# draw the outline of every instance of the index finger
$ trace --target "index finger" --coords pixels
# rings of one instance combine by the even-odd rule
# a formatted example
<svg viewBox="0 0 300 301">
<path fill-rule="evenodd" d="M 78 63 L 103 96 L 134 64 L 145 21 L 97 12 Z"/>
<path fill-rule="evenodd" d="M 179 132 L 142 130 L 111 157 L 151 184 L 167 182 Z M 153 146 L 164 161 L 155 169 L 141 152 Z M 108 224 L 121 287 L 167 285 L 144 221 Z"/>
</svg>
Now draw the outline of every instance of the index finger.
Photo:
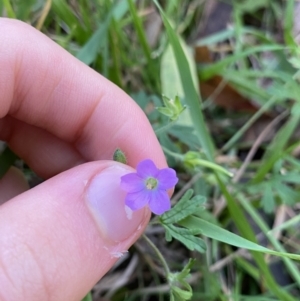
<svg viewBox="0 0 300 301">
<path fill-rule="evenodd" d="M 164 167 L 166 163 L 163 153 L 150 124 L 142 111 L 129 96 L 112 83 L 96 72 L 79 61 L 48 38 L 31 27 L 20 22 L 6 19 L 0 19 L 0 24 L 3 33 L 0 38 L 1 44 L 6 46 L 0 51 L 0 119 L 8 115 L 24 123 L 44 130 L 75 148 L 85 161 L 104 159 L 111 159 L 116 148 L 121 148 L 127 156 L 129 164 L 134 167 L 143 159 L 150 158 L 154 160 L 159 167 Z M 35 149 L 29 146 L 29 152 L 34 153 Z M 18 153 L 18 149 L 14 150 Z"/>
</svg>

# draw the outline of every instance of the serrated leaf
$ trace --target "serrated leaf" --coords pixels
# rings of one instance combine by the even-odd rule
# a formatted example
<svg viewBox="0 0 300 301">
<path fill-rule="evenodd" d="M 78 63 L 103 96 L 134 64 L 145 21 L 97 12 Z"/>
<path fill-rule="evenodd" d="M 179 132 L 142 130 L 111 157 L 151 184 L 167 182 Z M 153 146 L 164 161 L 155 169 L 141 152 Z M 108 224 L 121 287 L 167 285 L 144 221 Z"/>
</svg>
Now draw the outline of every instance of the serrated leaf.
<svg viewBox="0 0 300 301">
<path fill-rule="evenodd" d="M 274 212 L 276 203 L 275 202 L 271 185 L 266 185 L 264 190 L 263 195 L 261 202 L 263 206 L 263 208 L 266 213 L 270 213 Z"/>
<path fill-rule="evenodd" d="M 165 228 L 166 232 L 165 233 L 165 238 L 167 242 L 170 242 L 172 240 L 172 236 L 170 232 L 167 228 Z"/>
<path fill-rule="evenodd" d="M 191 268 L 196 260 L 191 258 L 190 258 L 188 262 L 185 266 L 183 270 L 181 272 L 177 273 L 177 278 L 182 280 L 186 278 L 189 275 Z"/>
<path fill-rule="evenodd" d="M 162 95 L 163 102 L 165 106 L 171 110 L 175 109 L 174 108 L 174 106 L 170 100 L 170 98 L 164 95 Z"/>
<path fill-rule="evenodd" d="M 168 129 L 168 133 L 174 137 L 178 139 L 189 147 L 189 149 L 199 149 L 200 147 L 200 145 L 197 137 L 194 133 L 194 128 L 189 126 L 177 125 L 177 124 Z"/>
<path fill-rule="evenodd" d="M 206 199 L 204 196 L 196 196 L 191 199 L 190 199 L 193 193 L 193 189 L 189 189 L 183 196 L 175 206 L 170 210 L 162 215 L 160 219 L 162 223 L 168 224 L 172 224 L 184 219 L 185 218 L 195 212 L 199 207 L 205 203 Z"/>
<path fill-rule="evenodd" d="M 299 192 L 296 191 L 292 189 L 286 185 L 281 183 L 277 183 L 275 187 L 274 187 L 277 191 L 282 200 L 283 203 L 291 206 L 295 204 L 299 198 Z"/>
<path fill-rule="evenodd" d="M 192 296 L 192 289 L 188 282 L 187 283 L 186 279 L 190 274 L 190 270 L 195 260 L 193 259 L 189 259 L 189 261 L 185 266 L 181 272 L 176 273 L 172 273 L 168 275 L 169 282 L 171 283 L 171 297 L 173 294 L 173 300 L 189 300 Z"/>
<path fill-rule="evenodd" d="M 190 300 L 192 296 L 192 292 L 184 290 L 176 286 L 175 286 L 173 287 L 172 288 L 173 294 L 175 294 L 175 300 L 181 301 Z"/>
<path fill-rule="evenodd" d="M 179 108 L 183 106 L 182 105 L 180 99 L 178 95 L 176 95 L 174 99 L 174 105 Z"/>
<path fill-rule="evenodd" d="M 180 99 L 177 95 L 175 98 L 175 100 L 171 99 L 164 95 L 162 97 L 165 107 L 157 107 L 156 109 L 161 113 L 164 115 L 168 116 L 170 119 L 170 120 L 175 121 L 179 118 L 180 114 L 184 111 L 186 107 L 184 106 L 182 106 Z"/>
<path fill-rule="evenodd" d="M 189 230 L 191 229 L 180 228 L 170 224 L 162 224 L 168 233 L 168 235 L 172 235 L 171 236 L 179 241 L 186 246 L 189 250 L 193 251 L 195 250 L 201 253 L 202 253 L 206 250 L 206 246 L 204 242 L 201 238 L 194 236 L 197 234 L 199 234 L 199 230 L 195 231 Z"/>
<path fill-rule="evenodd" d="M 169 117 L 173 116 L 173 115 L 172 111 L 168 108 L 164 107 L 157 107 L 157 111 L 166 116 Z"/>
</svg>

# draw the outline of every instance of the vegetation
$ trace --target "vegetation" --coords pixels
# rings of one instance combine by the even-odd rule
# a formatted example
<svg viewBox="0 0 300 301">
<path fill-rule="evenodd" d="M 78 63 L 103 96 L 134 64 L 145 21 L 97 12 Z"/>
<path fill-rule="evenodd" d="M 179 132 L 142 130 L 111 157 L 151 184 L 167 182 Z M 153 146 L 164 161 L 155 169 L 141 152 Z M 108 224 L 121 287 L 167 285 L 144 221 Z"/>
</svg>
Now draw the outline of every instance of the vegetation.
<svg viewBox="0 0 300 301">
<path fill-rule="evenodd" d="M 172 200 L 173 209 L 161 216 L 153 218 L 145 234 L 105 277 L 85 299 L 98 301 L 100 296 L 113 301 L 126 300 L 201 300 L 212 301 L 235 300 L 250 301 L 299 300 L 300 294 L 299 254 L 300 238 L 298 233 L 300 218 L 298 214 L 300 194 L 299 124 L 300 120 L 299 49 L 297 37 L 297 23 L 294 14 L 298 6 L 297 1 L 263 0 L 232 0 L 226 8 L 231 14 L 223 25 L 219 24 L 224 7 L 215 14 L 207 8 L 208 1 L 174 0 L 170 1 L 142 0 L 104 1 L 30 0 L 26 1 L 4 0 L 0 4 L 1 15 L 25 21 L 36 27 L 83 62 L 89 65 L 127 92 L 146 113 L 155 131 L 171 167 L 175 168 L 180 179 Z M 0 158 L 1 173 L 16 159 L 6 150 Z M 115 287 L 112 279 L 117 275 L 124 280 L 121 287 Z M 209 24 L 215 24 L 219 29 L 207 33 Z"/>
</svg>

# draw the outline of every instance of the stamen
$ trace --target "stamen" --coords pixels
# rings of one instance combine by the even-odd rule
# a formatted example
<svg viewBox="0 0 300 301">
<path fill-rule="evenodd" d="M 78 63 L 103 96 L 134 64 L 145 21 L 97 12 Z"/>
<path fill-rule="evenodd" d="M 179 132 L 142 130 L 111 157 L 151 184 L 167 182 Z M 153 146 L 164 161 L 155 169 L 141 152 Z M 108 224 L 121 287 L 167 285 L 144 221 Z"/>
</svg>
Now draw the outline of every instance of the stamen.
<svg viewBox="0 0 300 301">
<path fill-rule="evenodd" d="M 146 187 L 148 190 L 152 190 L 156 188 L 158 183 L 157 179 L 151 177 L 147 179 L 146 182 Z"/>
</svg>

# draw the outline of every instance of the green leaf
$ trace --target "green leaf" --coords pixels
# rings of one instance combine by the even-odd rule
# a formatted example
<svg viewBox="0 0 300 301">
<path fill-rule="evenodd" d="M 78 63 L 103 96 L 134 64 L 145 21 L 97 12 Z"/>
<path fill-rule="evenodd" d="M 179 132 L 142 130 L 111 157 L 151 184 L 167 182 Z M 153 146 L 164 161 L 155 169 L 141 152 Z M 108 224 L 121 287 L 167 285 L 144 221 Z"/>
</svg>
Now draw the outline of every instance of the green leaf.
<svg viewBox="0 0 300 301">
<path fill-rule="evenodd" d="M 125 154 L 121 149 L 117 148 L 114 153 L 113 156 L 113 160 L 124 164 L 127 164 L 127 159 Z"/>
<path fill-rule="evenodd" d="M 275 187 L 276 190 L 281 198 L 283 203 L 290 206 L 295 204 L 299 199 L 299 192 L 298 192 L 293 189 L 292 189 L 286 185 L 285 185 L 281 183 L 277 183 Z"/>
<path fill-rule="evenodd" d="M 180 76 L 180 72 L 177 65 L 176 60 L 175 54 L 171 44 L 169 44 L 166 48 L 162 56 L 161 63 L 160 73 L 162 88 L 163 93 L 171 97 L 172 99 L 175 95 L 179 95 L 180 97 L 184 97 L 184 93 Z M 196 87 L 198 80 L 197 75 L 196 68 L 194 68 L 195 62 L 193 58 L 190 54 L 191 53 L 188 48 L 184 41 L 180 38 L 180 44 L 183 50 L 188 62 L 190 69 L 193 71 L 192 74 L 194 84 Z M 200 93 L 197 91 L 198 95 Z"/>
<path fill-rule="evenodd" d="M 191 149 L 198 150 L 200 147 L 199 141 L 197 137 L 194 132 L 194 128 L 192 126 L 174 125 L 168 131 L 169 134 L 174 137 L 178 139 L 185 144 Z"/>
<path fill-rule="evenodd" d="M 188 263 L 187 263 L 182 271 L 178 273 L 177 274 L 176 278 L 180 281 L 182 281 L 189 275 L 190 271 L 191 268 L 196 260 L 190 258 Z"/>
<path fill-rule="evenodd" d="M 88 65 L 92 63 L 95 60 L 99 50 L 103 47 L 107 39 L 107 35 L 110 22 L 112 17 L 112 13 L 110 12 L 106 19 L 104 23 L 100 24 L 98 28 L 88 41 L 81 49 L 77 54 L 76 57 L 83 62 Z"/>
<path fill-rule="evenodd" d="M 172 292 L 175 296 L 174 295 L 175 299 L 176 300 L 181 301 L 186 300 L 190 300 L 193 294 L 192 293 L 192 292 L 187 291 L 180 288 L 176 286 L 175 286 L 171 288 Z"/>
<path fill-rule="evenodd" d="M 237 8 L 243 12 L 253 13 L 254 12 L 265 7 L 268 7 L 270 0 L 262 0 L 258 1 L 248 1 L 240 2 L 242 3 L 237 2 Z"/>
<path fill-rule="evenodd" d="M 13 9 L 9 0 L 3 0 L 4 8 L 5 6 L 6 12 L 8 17 L 11 18 L 15 19 L 16 17 L 15 13 Z"/>
<path fill-rule="evenodd" d="M 178 96 L 175 96 L 174 100 L 169 98 L 168 97 L 163 95 L 164 96 L 162 96 L 165 107 L 158 107 L 156 108 L 159 112 L 168 117 L 173 121 L 175 121 L 179 118 L 180 114 L 184 111 L 186 107 L 184 106 L 182 106 L 180 99 Z"/>
<path fill-rule="evenodd" d="M 300 255 L 296 254 L 287 253 L 274 251 L 243 238 L 222 228 L 208 222 L 198 217 L 191 216 L 183 220 L 178 224 L 189 229 L 201 232 L 201 234 L 210 238 L 232 245 L 237 247 L 255 251 L 269 254 L 282 257 L 286 257 L 291 258 L 296 260 L 300 260 Z"/>
<path fill-rule="evenodd" d="M 263 190 L 264 192 L 261 202 L 263 206 L 263 208 L 266 213 L 270 213 L 274 212 L 275 206 L 276 205 L 273 194 L 272 187 L 271 185 L 265 185 L 265 189 Z"/>
<path fill-rule="evenodd" d="M 201 253 L 202 253 L 206 250 L 206 246 L 204 242 L 201 238 L 197 237 L 194 236 L 199 233 L 199 229 L 195 230 L 180 228 L 173 225 L 167 224 L 162 224 L 163 226 L 166 230 L 166 239 L 171 237 L 169 236 L 171 236 L 179 241 L 186 246 L 189 250 L 193 251 L 195 250 Z"/>
<path fill-rule="evenodd" d="M 132 21 L 137 33 L 137 36 L 141 45 L 145 55 L 150 65 L 152 60 L 151 55 L 151 50 L 147 41 L 146 35 L 144 30 L 141 18 L 140 18 L 135 5 L 132 0 L 127 0 L 127 2 L 129 6 L 129 10 L 132 16 Z"/>
<path fill-rule="evenodd" d="M 264 45 L 262 46 L 255 46 L 238 53 L 231 56 L 227 56 L 227 57 L 217 62 L 201 68 L 199 68 L 199 71 L 200 79 L 204 81 L 209 79 L 215 75 L 226 71 L 226 67 L 242 58 L 247 57 L 253 54 L 261 52 L 272 51 L 281 50 L 285 49 L 285 46 L 279 45 Z"/>
<path fill-rule="evenodd" d="M 117 21 L 121 19 L 128 9 L 128 3 L 123 1 L 119 1 L 121 2 L 117 2 L 109 12 L 104 23 L 101 23 L 96 31 L 78 53 L 76 57 L 83 62 L 88 65 L 92 63 L 96 58 L 99 51 L 105 44 L 107 40 L 109 26 L 111 22 L 112 18 L 113 18 Z"/>
<path fill-rule="evenodd" d="M 194 127 L 198 136 L 200 142 L 202 146 L 207 157 L 210 161 L 214 161 L 214 146 L 209 133 L 206 126 L 202 112 L 200 104 L 201 99 L 194 84 L 193 79 L 192 73 L 189 65 L 188 60 L 180 43 L 180 40 L 173 28 L 172 28 L 166 15 L 159 4 L 157 0 L 152 0 L 158 8 L 160 12 L 162 19 L 166 29 L 170 44 L 173 49 L 177 65 L 179 72 L 186 103 L 189 107 L 189 111 L 193 121 Z"/>
<path fill-rule="evenodd" d="M 168 276 L 168 280 L 171 286 L 171 301 L 173 295 L 173 300 L 181 300 L 179 301 L 189 300 L 192 296 L 193 295 L 191 286 L 190 286 L 186 280 L 186 279 L 190 274 L 190 270 L 195 260 L 193 259 L 189 259 L 189 261 L 185 266 L 181 272 L 175 273 L 170 273 Z"/>
<path fill-rule="evenodd" d="M 90 33 L 82 25 L 78 18 L 76 17 L 74 12 L 73 12 L 68 4 L 65 0 L 52 0 L 52 4 L 51 9 L 54 13 L 56 15 L 66 24 L 68 25 L 70 29 L 75 28 L 74 34 L 77 40 L 82 43 L 84 42 Z"/>
<path fill-rule="evenodd" d="M 172 241 L 172 236 L 170 231 L 168 230 L 170 229 L 165 228 L 166 231 L 165 236 L 166 241 L 168 242 Z"/>
<path fill-rule="evenodd" d="M 157 111 L 166 116 L 170 118 L 170 120 L 173 115 L 172 110 L 168 109 L 170 108 L 162 107 L 157 107 L 157 109 L 156 107 Z"/>
<path fill-rule="evenodd" d="M 205 203 L 206 199 L 204 196 L 196 196 L 191 199 L 192 193 L 193 195 L 193 190 L 189 189 L 182 197 L 176 205 L 169 211 L 163 214 L 160 218 L 161 222 L 165 224 L 172 224 L 177 222 L 185 218 L 195 212 L 199 207 Z"/>
</svg>

